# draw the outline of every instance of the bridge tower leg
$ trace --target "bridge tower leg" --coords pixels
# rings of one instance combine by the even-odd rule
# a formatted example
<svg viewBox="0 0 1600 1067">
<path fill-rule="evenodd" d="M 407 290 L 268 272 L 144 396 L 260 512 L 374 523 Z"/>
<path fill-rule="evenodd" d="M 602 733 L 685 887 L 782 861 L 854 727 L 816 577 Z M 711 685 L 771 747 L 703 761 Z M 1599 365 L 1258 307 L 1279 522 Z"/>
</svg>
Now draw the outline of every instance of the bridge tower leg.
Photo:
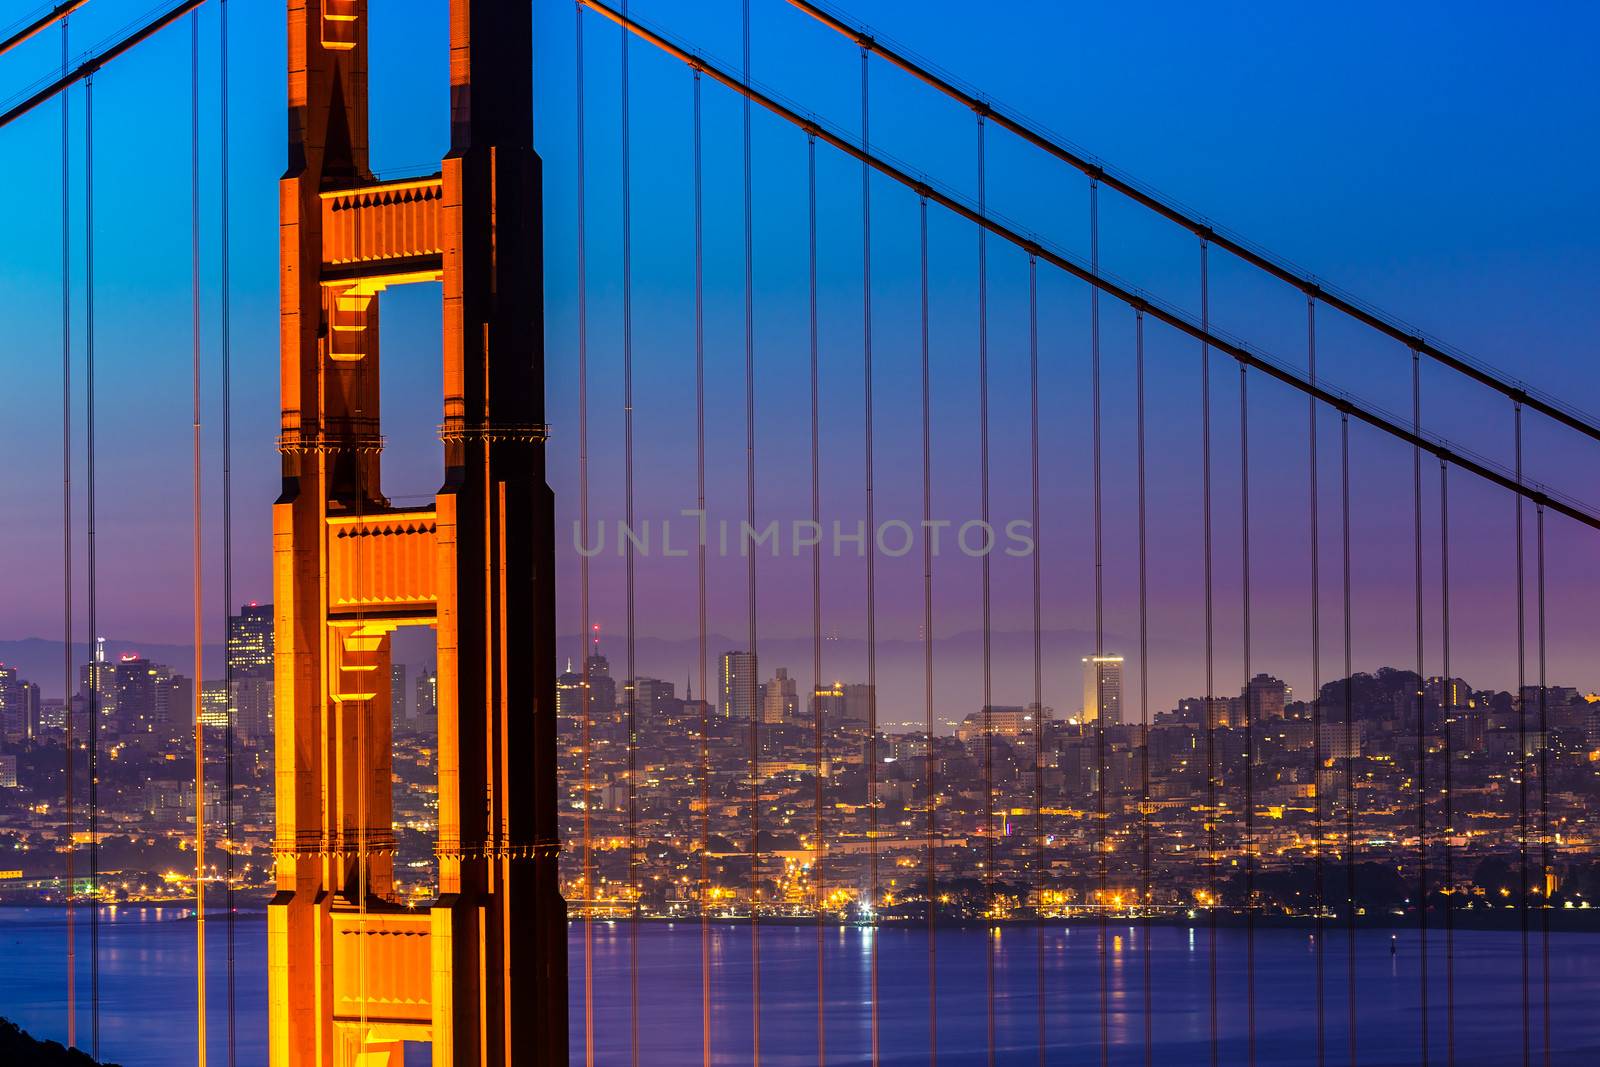
<svg viewBox="0 0 1600 1067">
<path fill-rule="evenodd" d="M 398 1065 L 407 1041 L 431 1042 L 434 1064 L 540 1067 L 567 1063 L 565 921 L 557 868 L 552 496 L 545 482 L 540 165 L 532 145 L 532 5 L 525 0 L 450 0 L 451 147 L 438 173 L 379 181 L 368 168 L 367 0 L 289 0 L 289 167 L 280 184 L 282 491 L 273 512 L 276 619 L 276 892 L 268 912 L 271 1063 L 276 1067 Z M 429 507 L 395 508 L 382 493 L 378 327 L 380 295 L 388 286 L 437 282 L 443 290 L 443 486 Z M 394 899 L 390 761 L 390 634 L 406 624 L 435 627 L 438 653 L 438 897 L 424 909 Z"/>
</svg>

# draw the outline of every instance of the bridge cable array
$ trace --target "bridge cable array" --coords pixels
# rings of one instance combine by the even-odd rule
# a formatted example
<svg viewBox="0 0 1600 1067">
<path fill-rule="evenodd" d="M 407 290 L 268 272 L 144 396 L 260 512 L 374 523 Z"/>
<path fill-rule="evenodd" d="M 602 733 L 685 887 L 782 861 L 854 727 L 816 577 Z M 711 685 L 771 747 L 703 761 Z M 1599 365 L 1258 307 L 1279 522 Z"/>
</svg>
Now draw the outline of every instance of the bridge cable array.
<svg viewBox="0 0 1600 1067">
<path fill-rule="evenodd" d="M 866 47 L 907 74 L 976 113 L 982 114 L 1026 143 L 1071 166 L 1145 208 L 1316 300 L 1465 376 L 1595 440 L 1600 440 L 1600 422 L 1551 396 L 1538 394 L 1484 363 L 1424 337 L 1417 330 L 1312 275 L 1189 212 L 1127 176 L 1073 148 L 1033 124 L 960 85 L 841 14 L 811 0 L 785 0 L 835 33 Z"/>
</svg>

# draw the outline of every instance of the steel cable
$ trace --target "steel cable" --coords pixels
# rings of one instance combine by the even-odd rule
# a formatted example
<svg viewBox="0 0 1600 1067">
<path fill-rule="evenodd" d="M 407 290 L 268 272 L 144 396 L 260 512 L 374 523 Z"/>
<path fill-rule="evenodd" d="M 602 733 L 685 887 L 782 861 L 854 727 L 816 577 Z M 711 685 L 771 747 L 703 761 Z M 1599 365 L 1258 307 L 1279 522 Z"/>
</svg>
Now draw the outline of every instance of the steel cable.
<svg viewBox="0 0 1600 1067">
<path fill-rule="evenodd" d="M 996 903 L 994 889 L 996 847 L 993 814 L 994 802 L 991 603 L 990 561 L 987 552 L 981 558 L 982 680 L 984 752 L 984 810 L 983 821 L 985 844 L 984 879 L 987 918 L 994 920 Z M 990 476 L 988 398 L 987 229 L 980 228 L 978 234 L 978 305 L 981 519 L 987 528 L 990 515 Z M 985 938 L 986 974 L 986 1035 L 987 1063 L 994 1067 L 996 1047 L 995 984 L 995 947 L 993 935 Z M 980 212 L 986 200 L 985 118 L 980 113 L 977 117 L 977 169 Z"/>
<path fill-rule="evenodd" d="M 866 745 L 867 775 L 869 897 L 874 917 L 879 913 L 881 888 L 879 866 L 877 661 L 875 481 L 871 250 L 871 167 L 862 163 L 863 348 L 865 496 L 865 514 L 867 538 L 866 571 L 868 717 Z M 869 949 L 869 1024 L 871 1061 L 875 1066 L 879 1061 L 880 1017 L 879 984 L 879 938 L 873 935 Z M 864 153 L 869 149 L 870 83 L 869 51 L 864 47 L 860 50 L 862 145 Z"/>
<path fill-rule="evenodd" d="M 76 1048 L 76 902 L 74 861 L 76 848 L 74 832 L 75 816 L 76 742 L 73 725 L 74 652 L 73 647 L 72 493 L 72 400 L 72 281 L 70 183 L 70 95 L 64 92 L 61 97 L 61 243 L 62 265 L 61 294 L 62 336 L 62 520 L 64 689 L 64 778 L 66 943 L 66 1048 Z M 64 77 L 69 61 L 69 19 L 61 19 L 61 66 Z"/>
<path fill-rule="evenodd" d="M 585 1065 L 591 1067 L 595 1065 L 594 960 L 593 912 L 596 900 L 592 834 L 593 789 L 592 784 L 592 681 L 589 636 L 591 632 L 589 510 L 587 367 L 587 322 L 588 318 L 585 99 L 583 40 L 584 4 L 579 0 L 575 5 L 575 104 L 577 311 L 577 334 L 579 509 L 584 550 L 578 553 L 581 629 L 581 773 L 584 802 L 582 806 L 582 860 L 584 960 L 583 983 Z"/>
<path fill-rule="evenodd" d="M 628 842 L 630 1045 L 632 1065 L 639 1065 L 639 1019 L 638 928 L 642 899 L 638 879 L 639 855 L 637 781 L 638 768 L 637 677 L 635 657 L 635 505 L 634 482 L 632 257 L 631 148 L 629 63 L 631 36 L 625 30 L 620 33 L 620 124 L 622 325 L 624 473 L 625 571 L 625 651 L 627 674 L 625 689 Z M 625 15 L 629 3 L 622 1 Z"/>
<path fill-rule="evenodd" d="M 934 673 L 933 640 L 933 559 L 931 538 L 923 536 L 923 622 L 926 827 L 927 931 L 929 1058 L 931 1067 L 937 1064 L 938 1052 L 937 985 L 937 811 L 938 797 L 936 777 L 938 765 L 934 727 L 933 689 Z M 926 197 L 919 197 L 919 248 L 920 274 L 922 465 L 922 515 L 925 531 L 932 529 L 930 314 L 928 260 L 928 206 Z"/>
</svg>

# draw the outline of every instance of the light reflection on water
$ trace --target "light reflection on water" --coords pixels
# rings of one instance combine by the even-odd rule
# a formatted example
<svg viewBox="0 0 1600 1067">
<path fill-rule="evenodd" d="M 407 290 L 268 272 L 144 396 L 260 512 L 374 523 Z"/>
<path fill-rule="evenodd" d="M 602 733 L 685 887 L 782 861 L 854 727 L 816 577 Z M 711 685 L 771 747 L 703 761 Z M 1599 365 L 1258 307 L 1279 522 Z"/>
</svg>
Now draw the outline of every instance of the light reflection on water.
<svg viewBox="0 0 1600 1067">
<path fill-rule="evenodd" d="M 987 951 L 993 950 L 997 1063 L 1032 1061 L 1036 1045 L 1038 967 L 1043 964 L 1047 1039 L 1053 1063 L 1098 1060 L 1101 974 L 1106 974 L 1111 1064 L 1143 1065 L 1145 952 L 1149 951 L 1155 1063 L 1183 1067 L 1209 1059 L 1209 930 L 1198 927 L 1140 927 L 1114 923 L 1106 934 L 1109 967 L 1100 968 L 1098 927 L 943 928 L 938 934 L 939 1060 L 946 1065 L 986 1063 Z M 923 927 L 829 928 L 764 924 L 760 934 L 762 1062 L 776 1066 L 816 1063 L 817 951 L 822 946 L 828 1063 L 850 1064 L 868 1061 L 871 952 L 878 951 L 881 1063 L 928 1062 L 928 952 Z M 129 1067 L 194 1062 L 193 925 L 187 908 L 127 906 L 101 912 L 102 1052 Z M 1459 931 L 1455 937 L 1458 1067 L 1484 1067 L 1521 1061 L 1521 940 L 1516 931 Z M 641 1058 L 652 1065 L 700 1062 L 700 926 L 681 922 L 638 926 Z M 1394 1067 L 1419 1062 L 1418 941 L 1415 931 L 1373 930 L 1357 937 L 1358 1061 L 1368 1067 Z M 0 909 L 0 1013 L 41 1037 L 64 1037 L 65 923 L 60 909 Z M 1304 930 L 1261 930 L 1256 934 L 1258 1063 L 1265 1067 L 1315 1062 L 1315 947 Z M 1600 934 L 1556 934 L 1551 941 L 1553 1064 L 1600 1063 Z M 716 925 L 711 927 L 713 1059 L 722 1065 L 750 1062 L 752 940 L 746 926 Z M 626 922 L 594 926 L 597 1061 L 608 1065 L 628 1058 L 630 927 Z M 241 915 L 235 928 L 239 1066 L 265 1064 L 265 926 L 260 915 Z M 1228 927 L 1218 931 L 1219 1013 L 1223 1062 L 1242 1062 L 1246 1050 L 1245 933 Z M 1324 950 L 1328 1055 L 1346 1060 L 1346 943 L 1340 931 L 1328 930 Z M 213 1057 L 222 1057 L 226 924 L 216 915 L 208 925 Z M 570 946 L 572 1033 L 581 1063 L 583 1026 L 583 932 L 574 924 Z M 1443 936 L 1435 930 L 1430 943 L 1432 1041 L 1444 1049 Z M 79 915 L 79 1042 L 88 1042 L 88 922 Z M 1533 1010 L 1536 1043 L 1540 1006 L 1535 988 Z M 1539 974 L 1537 935 L 1532 968 Z"/>
</svg>

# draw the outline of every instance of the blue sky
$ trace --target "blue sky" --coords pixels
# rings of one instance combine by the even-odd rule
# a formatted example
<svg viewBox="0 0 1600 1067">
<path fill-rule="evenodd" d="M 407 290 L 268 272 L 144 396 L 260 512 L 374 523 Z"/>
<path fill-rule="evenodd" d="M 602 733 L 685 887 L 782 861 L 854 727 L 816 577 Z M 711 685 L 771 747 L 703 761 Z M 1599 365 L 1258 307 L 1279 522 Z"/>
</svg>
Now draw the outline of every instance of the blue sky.
<svg viewBox="0 0 1600 1067">
<path fill-rule="evenodd" d="M 1589 51 L 1600 17 L 1588 5 L 1354 4 L 1341 6 L 1020 4 L 978 17 L 968 3 L 852 0 L 850 13 L 879 33 L 1213 220 L 1527 381 L 1596 409 L 1600 213 L 1591 194 L 1600 93 Z M 96 78 L 96 270 L 102 631 L 178 641 L 188 630 L 189 245 L 189 28 L 184 24 Z M 5 500 L 3 637 L 59 631 L 60 354 L 59 111 L 48 106 L 0 133 L 11 211 L 0 297 L 6 336 Z M 276 187 L 284 156 L 282 6 L 262 0 L 232 0 L 231 154 L 237 600 L 269 597 L 267 507 L 276 491 Z M 667 517 L 693 499 L 688 73 L 636 43 L 631 51 L 635 317 L 641 516 Z M 754 119 L 759 514 L 786 519 L 808 514 L 804 136 L 760 112 Z M 1040 271 L 1046 626 L 1056 631 L 1046 685 L 1070 704 L 1090 610 L 1086 290 Z M 1152 609 L 1158 699 L 1198 691 L 1198 359 L 1194 344 L 1153 328 L 1146 349 L 1151 379 Z M 536 132 L 545 170 L 552 477 L 568 523 L 576 476 L 573 4 L 536 0 Z M 1255 661 L 1306 685 L 1305 407 L 1283 388 L 1251 383 Z M 618 34 L 614 25 L 586 15 L 594 514 L 621 515 Z M 727 91 L 705 85 L 708 393 L 713 511 L 744 512 L 740 108 Z M 818 148 L 825 513 L 855 519 L 862 505 L 860 168 Z M 880 179 L 872 183 L 878 516 L 920 517 L 914 197 Z M 975 239 L 970 225 L 932 216 L 936 512 L 957 519 L 976 515 Z M 1361 430 L 1353 435 L 1358 668 L 1410 656 L 1410 454 Z M 393 0 L 373 6 L 374 167 L 386 173 L 433 169 L 446 141 L 445 3 Z M 1511 684 L 1510 499 L 1452 479 L 1456 661 L 1475 684 Z M 437 487 L 437 291 L 385 296 L 386 487 L 403 503 Z M 754 0 L 754 77 L 847 131 L 860 132 L 859 59 L 854 48 L 779 0 Z M 990 242 L 990 341 L 995 516 L 1027 512 L 1026 261 Z M 967 194 L 975 189 L 973 117 L 877 63 L 871 79 L 873 146 Z M 1130 315 L 1104 304 L 1108 630 L 1122 643 L 1133 630 Z M 1087 251 L 1086 181 L 992 130 L 988 158 L 990 208 L 1074 252 Z M 1239 675 L 1237 371 L 1214 359 L 1219 677 Z M 1191 309 L 1198 303 L 1194 239 L 1101 196 L 1104 267 Z M 1295 362 L 1304 358 L 1303 301 L 1215 257 L 1212 320 Z M 207 442 L 217 441 L 216 0 L 201 10 Z M 1600 687 L 1582 674 L 1592 538 L 1551 520 L 1553 678 Z M 1319 342 L 1324 374 L 1396 411 L 1409 408 L 1405 351 L 1325 315 Z M 1425 373 L 1426 415 L 1440 434 L 1509 459 L 1510 416 L 1504 401 Z M 736 65 L 740 4 L 634 2 L 641 17 Z M 640 633 L 692 637 L 692 567 L 658 559 L 640 568 Z M 762 634 L 800 639 L 810 631 L 808 559 L 761 563 Z M 1594 501 L 1597 450 L 1531 422 L 1526 441 L 1529 473 Z M 920 567 L 913 558 L 878 567 L 881 635 L 914 642 L 921 619 Z M 940 635 L 976 627 L 976 565 L 953 558 L 936 575 Z M 860 562 L 829 561 L 824 623 L 847 638 L 863 631 Z M 714 563 L 712 630 L 743 639 L 744 561 Z M 96 0 L 72 25 L 75 53 L 143 15 L 146 0 Z M 50 73 L 60 42 L 48 36 L 0 62 L 0 95 Z M 996 623 L 1027 626 L 1029 567 L 996 562 Z M 620 564 L 597 560 L 595 615 L 614 633 L 621 625 Z M 1336 419 L 1323 420 L 1325 551 L 1336 534 Z M 82 88 L 72 92 L 73 213 L 82 226 Z M 577 629 L 574 567 L 560 583 L 564 630 Z M 1437 563 L 1429 561 L 1430 658 L 1437 662 Z M 215 530 L 218 463 L 207 456 L 208 524 Z M 639 669 L 679 678 L 689 664 L 670 656 Z M 84 336 L 80 228 L 74 334 Z M 1428 472 L 1431 551 L 1437 474 Z M 837 671 L 860 674 L 853 645 Z M 80 428 L 83 351 L 75 351 Z M 8 23 L 33 5 L 0 7 Z"/>
</svg>

